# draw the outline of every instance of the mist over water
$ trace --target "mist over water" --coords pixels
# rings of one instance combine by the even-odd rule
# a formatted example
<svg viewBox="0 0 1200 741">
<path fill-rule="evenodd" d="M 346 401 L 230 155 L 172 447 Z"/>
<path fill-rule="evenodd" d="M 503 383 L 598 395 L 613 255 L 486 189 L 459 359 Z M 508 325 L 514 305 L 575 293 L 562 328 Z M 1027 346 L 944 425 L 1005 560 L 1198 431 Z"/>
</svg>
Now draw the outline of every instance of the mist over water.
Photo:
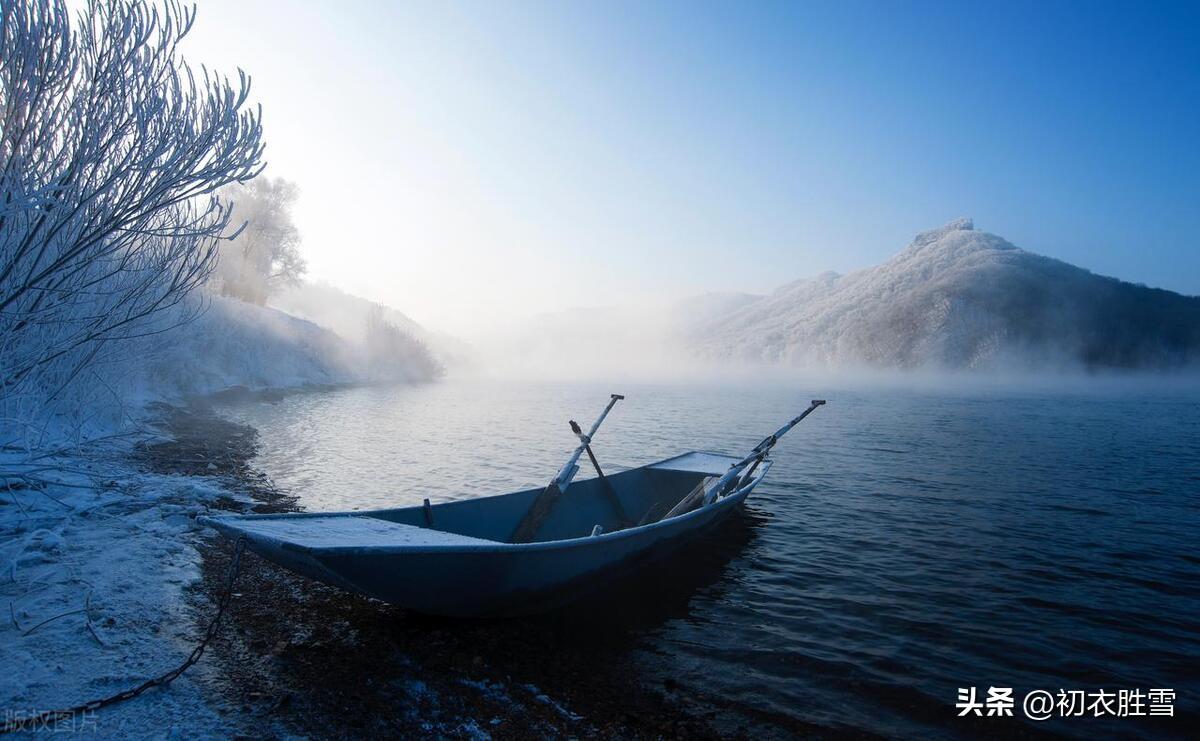
<svg viewBox="0 0 1200 741">
<path fill-rule="evenodd" d="M 358 388 L 231 407 L 229 414 L 260 429 L 263 448 L 257 463 L 311 511 L 377 508 L 478 496 L 545 484 L 574 444 L 566 420 L 591 421 L 611 391 L 627 394 L 596 437 L 595 450 L 606 470 L 639 465 L 693 448 L 741 453 L 817 397 L 830 401 L 776 446 L 775 465 L 749 501 L 746 516 L 639 583 L 584 608 L 545 617 L 554 640 L 589 640 L 605 645 L 600 661 L 624 662 L 653 685 L 677 681 L 681 706 L 724 709 L 718 722 L 765 731 L 802 732 L 817 728 L 945 737 L 996 729 L 954 717 L 957 687 L 1013 686 L 1018 697 L 1030 689 L 1175 688 L 1175 719 L 1070 719 L 1046 729 L 1079 736 L 1114 732 L 1170 736 L 1199 721 L 1191 700 L 1200 690 L 1200 563 L 1193 545 L 1200 519 L 1200 391 L 1182 382 L 1133 380 L 962 381 L 933 375 L 879 385 L 836 378 L 708 383 L 623 383 L 457 380 L 432 385 Z"/>
</svg>

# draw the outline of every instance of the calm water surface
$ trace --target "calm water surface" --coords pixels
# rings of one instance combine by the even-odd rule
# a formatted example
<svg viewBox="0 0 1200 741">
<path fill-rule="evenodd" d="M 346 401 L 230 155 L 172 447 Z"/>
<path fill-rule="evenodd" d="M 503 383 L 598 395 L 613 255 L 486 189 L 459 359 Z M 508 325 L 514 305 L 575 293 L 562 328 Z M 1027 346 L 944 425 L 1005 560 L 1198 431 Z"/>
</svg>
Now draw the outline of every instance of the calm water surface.
<svg viewBox="0 0 1200 741">
<path fill-rule="evenodd" d="M 641 386 L 453 381 L 425 386 L 366 388 L 301 395 L 229 408 L 230 416 L 260 429 L 260 466 L 311 511 L 378 508 L 479 496 L 545 484 L 574 445 L 565 421 L 591 422 L 612 390 L 627 393 L 596 438 L 596 454 L 608 469 L 631 467 L 695 448 L 741 453 L 818 396 L 830 401 L 776 447 L 776 466 L 750 499 L 746 515 L 617 609 L 613 621 L 630 640 L 621 644 L 646 682 L 674 681 L 701 706 L 757 730 L 820 728 L 892 735 L 954 735 L 984 732 L 1187 736 L 1196 730 L 1200 682 L 1200 392 L 978 393 L 785 387 Z M 1031 689 L 1170 688 L 1177 690 L 1174 719 L 1069 720 L 1037 725 L 1018 719 L 959 720 L 954 709 L 958 687 L 1014 686 L 1018 699 Z"/>
</svg>

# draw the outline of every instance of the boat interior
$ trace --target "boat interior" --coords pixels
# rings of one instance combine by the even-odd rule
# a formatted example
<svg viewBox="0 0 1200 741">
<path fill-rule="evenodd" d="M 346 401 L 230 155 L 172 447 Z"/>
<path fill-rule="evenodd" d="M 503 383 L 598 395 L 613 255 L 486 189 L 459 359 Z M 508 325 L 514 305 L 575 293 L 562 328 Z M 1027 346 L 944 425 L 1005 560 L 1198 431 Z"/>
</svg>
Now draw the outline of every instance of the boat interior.
<svg viewBox="0 0 1200 741">
<path fill-rule="evenodd" d="M 717 454 L 692 452 L 658 463 L 605 476 L 631 525 L 657 522 L 704 480 L 724 473 L 737 458 Z M 508 542 L 514 530 L 544 487 L 514 493 L 436 504 L 427 510 L 421 506 L 370 512 L 370 516 L 392 522 L 428 528 L 494 542 Z M 598 477 L 573 481 L 537 531 L 534 542 L 561 540 L 592 535 L 598 525 L 603 533 L 622 529 L 623 523 L 604 481 Z"/>
<path fill-rule="evenodd" d="M 236 525 L 226 519 L 226 525 L 243 532 L 302 547 L 371 546 L 404 544 L 439 545 L 493 544 L 510 542 L 514 531 L 545 487 L 540 487 L 506 494 L 393 509 L 334 514 L 300 514 L 262 517 L 236 518 Z M 605 480 L 592 478 L 573 481 L 536 530 L 532 542 L 556 541 L 599 534 L 660 521 L 687 496 L 728 470 L 739 459 L 715 453 L 691 452 L 661 462 L 608 475 Z"/>
</svg>

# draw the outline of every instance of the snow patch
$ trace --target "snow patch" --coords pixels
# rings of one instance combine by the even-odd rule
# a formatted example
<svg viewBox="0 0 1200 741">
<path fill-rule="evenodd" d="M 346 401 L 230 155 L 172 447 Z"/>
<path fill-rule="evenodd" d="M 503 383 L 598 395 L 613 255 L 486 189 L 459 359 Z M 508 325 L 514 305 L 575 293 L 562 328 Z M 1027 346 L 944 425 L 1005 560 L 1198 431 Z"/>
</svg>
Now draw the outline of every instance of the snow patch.
<svg viewBox="0 0 1200 741">
<path fill-rule="evenodd" d="M 919 247 L 936 242 L 944 238 L 951 233 L 957 231 L 974 231 L 974 226 L 973 219 L 966 217 L 961 217 L 951 221 L 939 228 L 926 231 L 919 233 L 914 239 L 909 247 Z"/>
<path fill-rule="evenodd" d="M 0 677 L 0 706 L 14 717 L 73 706 L 129 688 L 179 665 L 200 638 L 184 597 L 185 588 L 199 578 L 195 517 L 208 511 L 208 502 L 227 493 L 216 482 L 142 473 L 116 462 L 130 451 L 111 448 L 96 460 L 47 461 L 46 465 L 74 473 L 46 474 L 57 479 L 43 490 L 10 488 L 0 498 L 0 597 L 6 617 L 0 624 L 4 671 Z M 76 730 L 94 730 L 105 737 L 158 738 L 175 734 L 228 735 L 237 730 L 203 691 L 194 669 L 165 688 L 153 689 L 132 700 L 71 719 Z"/>
</svg>

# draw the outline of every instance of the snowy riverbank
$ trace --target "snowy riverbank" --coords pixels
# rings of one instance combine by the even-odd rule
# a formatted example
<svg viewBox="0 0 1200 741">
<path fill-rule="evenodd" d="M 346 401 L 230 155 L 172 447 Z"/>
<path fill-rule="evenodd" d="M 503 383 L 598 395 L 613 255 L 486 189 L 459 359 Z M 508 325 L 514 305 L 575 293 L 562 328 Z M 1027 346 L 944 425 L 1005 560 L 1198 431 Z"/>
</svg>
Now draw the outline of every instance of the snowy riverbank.
<svg viewBox="0 0 1200 741">
<path fill-rule="evenodd" d="M 208 510 L 218 498 L 238 495 L 216 477 L 177 476 L 151 472 L 138 462 L 136 444 L 151 439 L 131 436 L 40 461 L 42 484 L 12 481 L 0 493 L 0 597 L 8 614 L 0 627 L 4 671 L 0 676 L 0 705 L 8 721 L 73 706 L 133 687 L 180 664 L 197 640 L 197 627 L 202 621 L 185 595 L 201 576 L 195 516 Z M 105 735 L 140 738 L 199 732 L 225 735 L 234 730 L 228 712 L 203 689 L 203 672 L 193 671 L 167 687 L 96 713 L 80 713 L 50 727 L 95 730 Z"/>
<path fill-rule="evenodd" d="M 574 621 L 557 619 L 486 622 L 433 620 L 304 579 L 247 554 L 221 631 L 201 661 L 168 687 L 151 689 L 137 698 L 64 721 L 66 727 L 129 738 L 176 736 L 330 736 L 366 734 L 479 738 L 527 736 L 711 735 L 710 729 L 661 692 L 636 685 L 624 671 L 596 661 L 595 652 L 608 649 L 572 636 Z M 211 619 L 227 573 L 231 544 L 196 525 L 195 516 L 216 510 L 271 511 L 295 509 L 295 502 L 254 469 L 255 430 L 225 421 L 203 405 L 187 408 L 155 405 L 160 426 L 154 434 L 125 437 L 50 461 L 64 469 L 43 491 L 19 486 L 0 490 L 0 597 L 12 610 L 0 630 L 5 672 L 0 677 L 0 704 L 10 720 L 109 696 L 178 666 L 193 649 Z"/>
<path fill-rule="evenodd" d="M 173 331 L 166 339 L 150 339 L 145 356 L 122 372 L 124 397 L 149 401 L 210 394 L 234 387 L 256 390 L 283 389 L 365 382 L 420 382 L 434 380 L 440 371 L 421 345 L 407 335 L 379 338 L 368 332 L 367 320 L 356 335 L 333 329 L 334 317 L 322 323 L 278 310 L 218 296 L 209 296 L 207 310 L 196 320 Z M 376 323 L 383 328 L 393 325 Z"/>
</svg>

